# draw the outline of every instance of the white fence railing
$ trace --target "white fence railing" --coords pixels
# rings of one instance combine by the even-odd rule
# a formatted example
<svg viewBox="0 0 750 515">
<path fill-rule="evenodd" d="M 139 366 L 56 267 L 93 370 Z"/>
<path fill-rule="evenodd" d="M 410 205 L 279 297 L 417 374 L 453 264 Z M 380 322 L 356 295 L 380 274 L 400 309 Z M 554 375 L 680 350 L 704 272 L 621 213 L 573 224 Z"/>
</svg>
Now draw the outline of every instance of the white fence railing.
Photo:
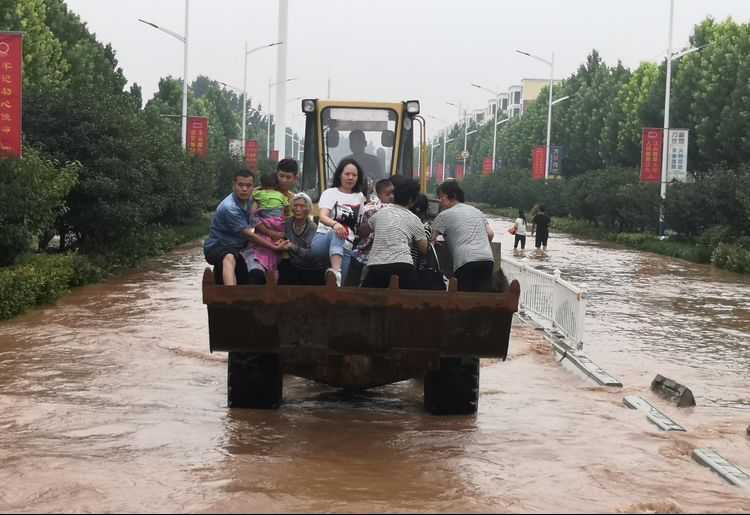
<svg viewBox="0 0 750 515">
<path fill-rule="evenodd" d="M 558 331 L 580 351 L 583 345 L 584 324 L 586 301 L 586 291 L 560 278 L 559 270 L 552 275 L 538 270 L 531 266 L 515 259 L 502 257 L 501 262 L 502 269 L 509 281 L 518 280 L 521 288 L 520 309 L 552 324 L 552 329 Z"/>
</svg>

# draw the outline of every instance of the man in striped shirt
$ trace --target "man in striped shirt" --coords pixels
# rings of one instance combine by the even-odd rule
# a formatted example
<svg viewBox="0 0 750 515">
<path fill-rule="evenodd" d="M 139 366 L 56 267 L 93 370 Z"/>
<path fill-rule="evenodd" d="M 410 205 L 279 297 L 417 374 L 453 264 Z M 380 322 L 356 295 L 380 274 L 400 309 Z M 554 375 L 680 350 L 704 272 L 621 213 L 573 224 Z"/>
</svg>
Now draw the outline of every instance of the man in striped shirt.
<svg viewBox="0 0 750 515">
<path fill-rule="evenodd" d="M 398 275 L 400 288 L 413 289 L 417 287 L 417 275 L 411 250 L 415 246 L 422 255 L 428 252 L 428 242 L 424 226 L 420 219 L 409 210 L 416 200 L 419 193 L 419 183 L 413 179 L 405 179 L 396 183 L 394 190 L 394 203 L 376 213 L 369 221 L 369 225 L 375 233 L 368 261 L 368 265 L 363 287 L 380 288 L 387 288 L 392 275 Z"/>
</svg>

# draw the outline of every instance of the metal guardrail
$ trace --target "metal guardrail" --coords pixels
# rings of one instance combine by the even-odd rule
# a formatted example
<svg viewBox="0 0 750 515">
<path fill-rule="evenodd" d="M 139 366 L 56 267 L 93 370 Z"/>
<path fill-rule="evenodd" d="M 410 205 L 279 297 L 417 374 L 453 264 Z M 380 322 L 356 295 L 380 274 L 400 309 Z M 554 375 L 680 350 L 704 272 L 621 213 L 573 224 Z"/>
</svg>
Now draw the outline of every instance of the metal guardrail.
<svg viewBox="0 0 750 515">
<path fill-rule="evenodd" d="M 510 282 L 514 279 L 519 281 L 521 288 L 520 310 L 527 312 L 552 324 L 552 328 L 562 334 L 565 339 L 569 340 L 574 348 L 581 350 L 583 346 L 584 325 L 586 301 L 586 291 L 560 278 L 560 271 L 556 270 L 553 275 L 540 271 L 529 265 L 511 258 L 502 257 L 501 262 L 502 269 Z"/>
</svg>

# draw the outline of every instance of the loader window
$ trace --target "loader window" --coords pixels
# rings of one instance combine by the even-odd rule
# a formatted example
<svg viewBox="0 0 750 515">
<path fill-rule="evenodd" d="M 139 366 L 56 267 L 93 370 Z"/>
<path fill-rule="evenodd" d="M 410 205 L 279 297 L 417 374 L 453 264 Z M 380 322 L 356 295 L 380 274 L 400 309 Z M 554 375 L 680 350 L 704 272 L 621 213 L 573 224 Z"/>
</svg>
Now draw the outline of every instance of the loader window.
<svg viewBox="0 0 750 515">
<path fill-rule="evenodd" d="M 397 125 L 398 116 L 396 112 L 390 109 L 360 108 L 344 108 L 330 107 L 324 109 L 321 114 L 322 134 L 326 156 L 326 178 L 329 187 L 338 162 L 345 158 L 353 158 L 362 166 L 365 176 L 374 182 L 390 176 L 394 151 L 392 143 Z"/>
</svg>

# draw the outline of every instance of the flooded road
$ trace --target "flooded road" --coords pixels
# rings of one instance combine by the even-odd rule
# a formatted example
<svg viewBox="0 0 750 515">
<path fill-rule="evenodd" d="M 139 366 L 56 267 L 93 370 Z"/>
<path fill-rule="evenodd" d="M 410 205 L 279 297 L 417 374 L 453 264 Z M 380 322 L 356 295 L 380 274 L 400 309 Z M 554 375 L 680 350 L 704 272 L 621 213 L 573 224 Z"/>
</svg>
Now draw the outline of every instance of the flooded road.
<svg viewBox="0 0 750 515">
<path fill-rule="evenodd" d="M 538 334 L 521 324 L 515 327 L 507 363 L 483 362 L 479 411 L 477 417 L 433 417 L 423 413 L 420 383 L 409 381 L 351 396 L 298 378 L 285 378 L 284 405 L 276 412 L 226 409 L 226 355 L 208 353 L 207 318 L 199 290 L 204 262 L 198 244 L 180 249 L 138 273 L 77 290 L 59 302 L 0 325 L 0 512 L 74 511 L 135 512 L 377 512 L 487 512 L 750 511 L 750 492 L 731 486 L 689 457 L 693 447 L 713 447 L 736 463 L 750 470 L 750 441 L 743 432 L 750 421 L 750 395 L 742 383 L 747 377 L 750 313 L 747 279 L 660 257 L 578 241 L 553 233 L 543 267 L 560 268 L 564 277 L 587 287 L 591 293 L 585 348 L 594 359 L 626 384 L 623 389 L 598 388 L 557 364 Z M 622 404 L 623 394 L 648 395 L 648 384 L 657 372 L 692 386 L 699 407 L 684 411 L 653 401 L 689 430 L 685 434 L 664 433 Z M 503 232 L 504 253 L 510 253 L 510 236 Z M 509 223 L 497 220 L 498 234 Z"/>
</svg>

